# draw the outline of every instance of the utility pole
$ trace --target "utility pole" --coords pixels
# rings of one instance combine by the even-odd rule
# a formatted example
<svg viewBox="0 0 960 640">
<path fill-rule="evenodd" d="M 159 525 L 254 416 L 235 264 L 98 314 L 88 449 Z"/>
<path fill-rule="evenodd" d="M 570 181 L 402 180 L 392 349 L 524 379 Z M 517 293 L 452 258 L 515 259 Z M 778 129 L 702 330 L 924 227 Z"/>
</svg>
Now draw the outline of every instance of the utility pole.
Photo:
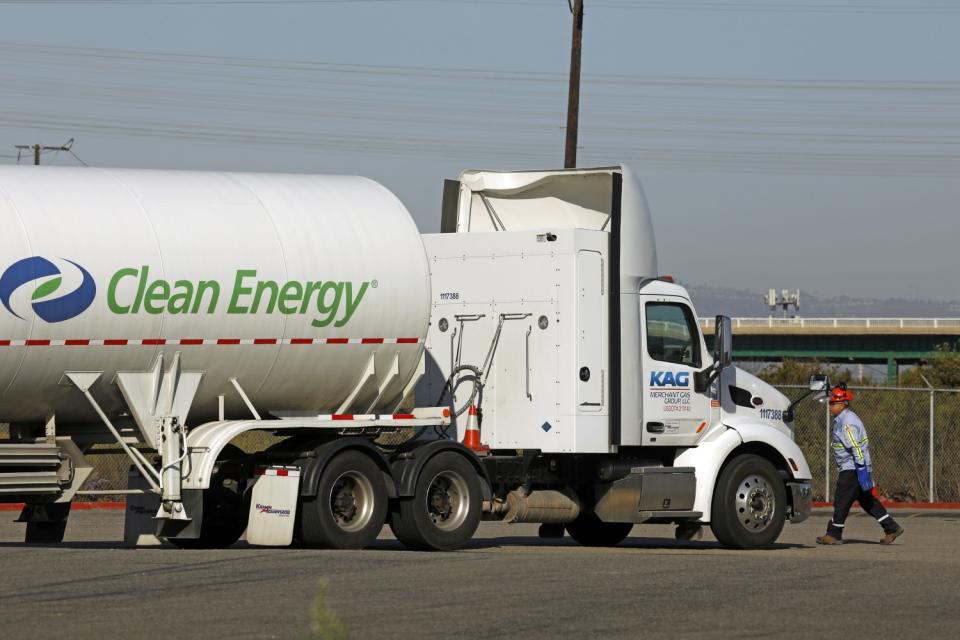
<svg viewBox="0 0 960 640">
<path fill-rule="evenodd" d="M 64 144 L 59 146 L 52 146 L 36 144 L 32 145 L 15 145 L 15 148 L 20 152 L 32 149 L 34 157 L 34 165 L 39 167 L 40 161 L 41 153 L 45 151 L 65 151 L 70 152 L 74 141 L 74 139 L 72 138 Z"/>
<path fill-rule="evenodd" d="M 583 26 L 583 0 L 574 0 L 571 9 L 573 16 L 573 24 L 567 120 L 564 168 L 576 168 L 576 154 L 578 131 L 581 61 L 582 32 Z"/>
</svg>

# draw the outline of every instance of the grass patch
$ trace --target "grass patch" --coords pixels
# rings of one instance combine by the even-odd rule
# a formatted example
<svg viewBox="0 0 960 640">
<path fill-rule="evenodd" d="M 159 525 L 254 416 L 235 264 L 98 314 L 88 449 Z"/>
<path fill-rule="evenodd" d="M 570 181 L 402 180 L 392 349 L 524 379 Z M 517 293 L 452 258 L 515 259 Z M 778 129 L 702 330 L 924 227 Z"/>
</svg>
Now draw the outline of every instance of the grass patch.
<svg viewBox="0 0 960 640">
<path fill-rule="evenodd" d="M 346 640 L 349 636 L 348 628 L 340 619 L 327 600 L 328 583 L 324 578 L 318 581 L 317 592 L 311 610 L 310 639 L 321 640 Z"/>
</svg>

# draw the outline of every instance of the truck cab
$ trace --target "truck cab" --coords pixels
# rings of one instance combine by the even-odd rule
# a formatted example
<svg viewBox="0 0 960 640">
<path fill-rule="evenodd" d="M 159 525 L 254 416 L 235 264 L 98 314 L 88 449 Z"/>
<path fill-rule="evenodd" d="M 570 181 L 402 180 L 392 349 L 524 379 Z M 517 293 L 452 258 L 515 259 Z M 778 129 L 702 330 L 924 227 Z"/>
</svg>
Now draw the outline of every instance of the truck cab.
<svg viewBox="0 0 960 640">
<path fill-rule="evenodd" d="M 775 541 L 785 521 L 805 519 L 810 507 L 809 468 L 793 437 L 787 398 L 761 380 L 730 365 L 729 319 L 717 317 L 717 348 L 710 354 L 687 290 L 659 273 L 652 220 L 639 182 L 627 166 L 601 168 L 530 172 L 468 171 L 446 185 L 441 233 L 423 236 L 431 272 L 432 299 L 431 324 L 426 341 L 427 373 L 418 390 L 418 404 L 442 397 L 454 416 L 459 440 L 463 440 L 468 404 L 479 407 L 482 452 L 493 487 L 489 513 L 504 513 L 525 499 L 541 506 L 530 521 L 560 524 L 582 541 L 607 540 L 638 522 L 674 523 L 681 538 L 709 523 L 721 543 L 743 547 L 761 546 Z M 515 473 L 506 473 L 508 457 L 524 460 Z M 577 506 L 560 515 L 566 499 Z"/>
</svg>

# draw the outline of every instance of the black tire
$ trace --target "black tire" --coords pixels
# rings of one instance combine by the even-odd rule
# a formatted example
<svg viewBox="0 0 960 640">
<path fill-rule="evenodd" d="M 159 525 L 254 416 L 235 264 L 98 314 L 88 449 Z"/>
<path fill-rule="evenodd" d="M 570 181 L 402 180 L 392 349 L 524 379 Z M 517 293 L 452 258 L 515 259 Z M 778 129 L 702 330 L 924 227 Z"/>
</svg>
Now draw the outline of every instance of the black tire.
<svg viewBox="0 0 960 640">
<path fill-rule="evenodd" d="M 600 521 L 594 514 L 581 514 L 577 519 L 565 525 L 566 531 L 575 541 L 584 546 L 599 547 L 608 547 L 617 545 L 628 536 L 634 525 L 633 523 L 609 523 Z"/>
<path fill-rule="evenodd" d="M 397 500 L 391 515 L 390 526 L 397 539 L 410 549 L 448 551 L 460 548 L 470 540 L 479 525 L 481 514 L 481 484 L 474 467 L 463 455 L 449 451 L 437 454 L 424 465 L 417 480 L 414 498 Z"/>
<path fill-rule="evenodd" d="M 246 528 L 248 519 L 248 506 L 243 498 L 246 482 L 237 464 L 230 464 L 247 455 L 236 446 L 227 445 L 218 456 L 217 469 L 211 477 L 210 488 L 203 491 L 203 509 L 200 536 L 196 538 L 170 538 L 169 542 L 182 549 L 197 549 L 226 548 L 237 542 Z"/>
<path fill-rule="evenodd" d="M 299 505 L 299 539 L 304 545 L 340 549 L 361 549 L 370 545 L 378 536 L 383 526 L 388 504 L 387 492 L 381 470 L 369 456 L 359 451 L 349 450 L 336 456 L 326 465 L 320 477 L 316 496 L 302 501 Z"/>
<path fill-rule="evenodd" d="M 712 503 L 711 529 L 718 540 L 727 547 L 746 549 L 766 547 L 774 543 L 782 531 L 786 518 L 786 487 L 776 468 L 767 460 L 759 456 L 746 454 L 735 457 L 722 471 L 716 485 Z"/>
</svg>

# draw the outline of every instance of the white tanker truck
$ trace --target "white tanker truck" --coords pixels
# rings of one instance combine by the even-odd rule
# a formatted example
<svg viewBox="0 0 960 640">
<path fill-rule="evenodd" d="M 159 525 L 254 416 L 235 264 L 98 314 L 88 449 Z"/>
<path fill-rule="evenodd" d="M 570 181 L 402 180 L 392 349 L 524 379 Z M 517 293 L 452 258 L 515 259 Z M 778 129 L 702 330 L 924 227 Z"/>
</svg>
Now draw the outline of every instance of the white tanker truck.
<svg viewBox="0 0 960 640">
<path fill-rule="evenodd" d="M 637 522 L 674 524 L 677 537 L 689 538 L 706 523 L 726 546 L 750 548 L 775 542 L 786 520 L 801 521 L 810 511 L 810 470 L 793 437 L 792 406 L 776 389 L 730 365 L 730 320 L 717 317 L 714 356 L 709 355 L 687 292 L 657 270 L 653 228 L 641 188 L 628 167 L 530 172 L 469 171 L 445 186 L 441 234 L 420 235 L 403 204 L 382 186 L 359 177 L 17 167 L 0 168 L 0 422 L 9 422 L 10 439 L 0 442 L 0 501 L 22 503 L 27 541 L 61 541 L 72 501 L 92 470 L 87 457 L 95 443 L 116 443 L 130 458 L 145 496 L 152 499 L 157 535 L 179 546 L 229 546 L 246 532 L 249 543 L 361 548 L 371 544 L 386 522 L 403 544 L 416 549 L 455 549 L 469 541 L 482 518 L 541 524 L 542 536 L 569 535 L 587 545 L 617 545 Z M 282 436 L 262 451 L 245 453 L 230 442 L 253 429 Z"/>
</svg>

